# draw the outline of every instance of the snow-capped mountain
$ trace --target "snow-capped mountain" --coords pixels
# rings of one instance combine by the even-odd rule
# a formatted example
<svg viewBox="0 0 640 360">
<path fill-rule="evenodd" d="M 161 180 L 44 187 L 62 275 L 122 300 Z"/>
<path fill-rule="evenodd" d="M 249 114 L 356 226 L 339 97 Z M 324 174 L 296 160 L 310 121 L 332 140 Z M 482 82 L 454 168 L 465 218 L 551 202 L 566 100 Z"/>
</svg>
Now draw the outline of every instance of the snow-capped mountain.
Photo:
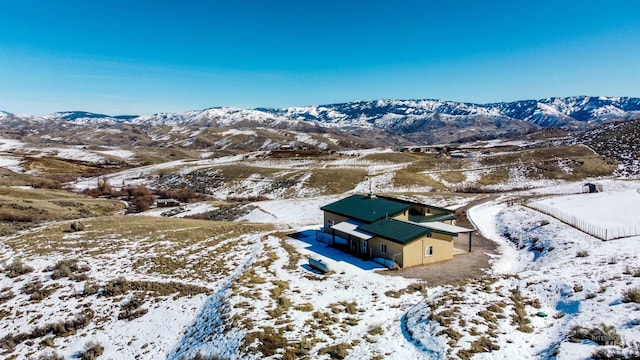
<svg viewBox="0 0 640 360">
<path fill-rule="evenodd" d="M 438 100 L 391 100 L 361 101 L 339 104 L 302 107 L 293 107 L 281 109 L 258 109 L 290 118 L 334 123 L 368 125 L 391 130 L 417 129 L 411 126 L 417 123 L 450 122 L 467 122 L 471 119 L 482 117 L 504 121 L 520 120 L 540 126 L 574 126 L 583 123 L 599 123 L 613 119 L 622 119 L 640 116 L 640 98 L 618 97 L 600 97 L 578 96 L 562 98 L 550 98 L 539 100 L 527 100 L 486 104 L 477 104 Z"/>
<path fill-rule="evenodd" d="M 70 126 L 91 124 L 106 127 L 128 125 L 154 130 L 156 137 L 160 137 L 157 129 L 168 126 L 175 131 L 179 128 L 201 129 L 254 128 L 288 129 L 303 132 L 347 131 L 363 138 L 374 132 L 401 137 L 410 142 L 419 143 L 436 143 L 520 135 L 546 127 L 554 126 L 570 129 L 586 129 L 593 125 L 614 120 L 640 119 L 640 98 L 575 96 L 577 97 L 553 98 L 484 104 L 465 103 L 441 100 L 393 100 L 357 101 L 348 103 L 274 109 L 270 108 L 244 109 L 229 107 L 219 107 L 202 110 L 173 113 L 161 113 L 139 116 L 112 116 L 81 111 L 58 112 L 40 117 L 0 112 L 0 127 L 14 131 L 30 125 L 30 133 L 61 127 L 66 129 Z"/>
</svg>

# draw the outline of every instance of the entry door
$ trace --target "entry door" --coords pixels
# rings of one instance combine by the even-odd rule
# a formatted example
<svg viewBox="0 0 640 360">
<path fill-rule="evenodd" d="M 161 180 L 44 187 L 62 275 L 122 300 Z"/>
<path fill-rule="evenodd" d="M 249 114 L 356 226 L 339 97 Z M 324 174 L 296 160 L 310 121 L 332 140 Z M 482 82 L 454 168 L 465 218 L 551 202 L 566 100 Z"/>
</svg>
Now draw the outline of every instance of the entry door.
<svg viewBox="0 0 640 360">
<path fill-rule="evenodd" d="M 361 254 L 366 256 L 368 253 L 368 240 L 362 240 L 361 245 Z"/>
</svg>

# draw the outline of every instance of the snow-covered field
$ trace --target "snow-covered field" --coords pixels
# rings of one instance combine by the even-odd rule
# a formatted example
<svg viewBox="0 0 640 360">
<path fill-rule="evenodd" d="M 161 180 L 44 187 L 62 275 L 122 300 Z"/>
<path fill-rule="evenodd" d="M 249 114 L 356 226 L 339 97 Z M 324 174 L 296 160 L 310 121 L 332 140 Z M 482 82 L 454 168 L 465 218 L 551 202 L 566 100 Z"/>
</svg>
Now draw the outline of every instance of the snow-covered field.
<svg viewBox="0 0 640 360">
<path fill-rule="evenodd" d="M 628 190 L 622 190 L 547 198 L 528 204 L 533 208 L 543 211 L 592 234 L 606 240 L 640 235 L 640 194 L 636 188 Z"/>
</svg>

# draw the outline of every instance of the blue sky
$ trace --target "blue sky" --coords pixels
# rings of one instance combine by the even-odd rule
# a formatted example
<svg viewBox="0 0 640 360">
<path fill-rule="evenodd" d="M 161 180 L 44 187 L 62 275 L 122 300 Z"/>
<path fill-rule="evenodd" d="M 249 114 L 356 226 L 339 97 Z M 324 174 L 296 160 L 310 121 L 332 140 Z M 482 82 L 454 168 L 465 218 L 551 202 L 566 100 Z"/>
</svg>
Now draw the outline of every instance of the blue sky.
<svg viewBox="0 0 640 360">
<path fill-rule="evenodd" d="M 81 110 L 110 114 L 143 114 L 203 109 L 215 106 L 232 106 L 244 108 L 297 106 L 377 99 L 440 99 L 481 103 L 573 95 L 640 96 L 640 0 L 587 1 L 471 1 L 351 1 L 345 0 L 285 1 L 279 0 L 247 1 L 19 0 L 0 0 L 0 110 L 37 115 L 66 110 Z"/>
</svg>

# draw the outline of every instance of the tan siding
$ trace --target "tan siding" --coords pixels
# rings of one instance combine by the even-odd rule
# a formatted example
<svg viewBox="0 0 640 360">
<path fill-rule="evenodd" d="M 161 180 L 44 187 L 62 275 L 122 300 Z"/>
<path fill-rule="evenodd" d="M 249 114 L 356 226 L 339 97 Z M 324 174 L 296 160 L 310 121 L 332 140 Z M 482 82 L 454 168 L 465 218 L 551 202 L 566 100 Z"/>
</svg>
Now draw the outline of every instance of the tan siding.
<svg viewBox="0 0 640 360">
<path fill-rule="evenodd" d="M 421 265 L 423 264 L 422 247 L 422 238 L 408 244 L 404 246 L 403 253 L 404 262 L 403 266 L 404 268 L 409 267 Z"/>
<path fill-rule="evenodd" d="M 395 219 L 401 220 L 408 221 L 409 217 L 409 210 L 402 212 L 393 217 Z"/>
<path fill-rule="evenodd" d="M 423 264 L 428 264 L 446 260 L 449 260 L 453 258 L 453 240 L 445 240 L 436 238 L 432 238 L 424 237 L 422 243 L 422 248 Z M 433 246 L 433 255 L 430 256 L 426 256 L 426 250 L 429 246 Z"/>
<path fill-rule="evenodd" d="M 341 216 L 330 212 L 324 211 L 324 223 L 323 221 L 324 227 L 324 232 L 331 233 L 331 229 L 329 225 L 328 224 L 328 220 L 332 220 L 334 221 L 334 225 L 349 219 L 347 217 Z"/>
<path fill-rule="evenodd" d="M 373 258 L 377 257 L 381 257 L 393 260 L 397 263 L 399 267 L 403 268 L 403 246 L 399 244 L 393 242 L 379 237 L 375 237 L 369 240 L 369 245 L 372 257 Z M 386 253 L 381 253 L 381 243 L 387 244 L 387 249 Z"/>
</svg>

